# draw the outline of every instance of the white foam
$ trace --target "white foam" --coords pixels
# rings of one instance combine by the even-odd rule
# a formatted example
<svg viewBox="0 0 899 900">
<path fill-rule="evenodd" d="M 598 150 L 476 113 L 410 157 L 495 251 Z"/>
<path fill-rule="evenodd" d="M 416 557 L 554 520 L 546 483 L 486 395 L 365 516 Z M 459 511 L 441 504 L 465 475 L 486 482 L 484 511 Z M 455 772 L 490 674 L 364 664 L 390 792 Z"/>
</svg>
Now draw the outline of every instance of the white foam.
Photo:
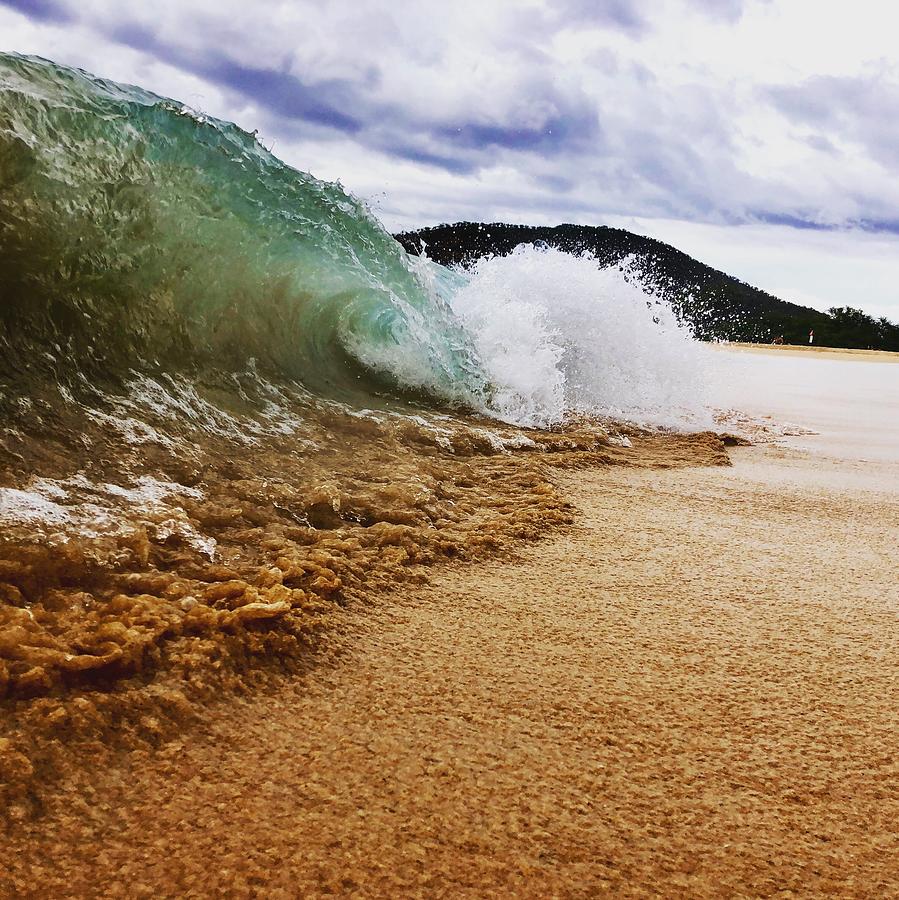
<svg viewBox="0 0 899 900">
<path fill-rule="evenodd" d="M 60 526 L 71 522 L 71 517 L 68 510 L 53 499 L 36 490 L 23 490 L 11 488 L 0 488 L 0 522 L 5 525 L 18 524 L 38 524 Z"/>
<path fill-rule="evenodd" d="M 27 526 L 34 530 L 34 534 L 59 538 L 57 531 L 76 529 L 80 535 L 90 537 L 118 534 L 139 523 L 151 525 L 158 541 L 163 542 L 175 534 L 212 560 L 215 556 L 217 541 L 198 532 L 179 503 L 184 496 L 198 499 L 204 496 L 202 490 L 145 475 L 138 478 L 131 487 L 107 483 L 94 483 L 79 473 L 66 479 L 33 478 L 24 489 L 0 488 L 0 524 L 8 526 Z"/>
<path fill-rule="evenodd" d="M 669 306 L 643 290 L 626 268 L 601 268 L 593 258 L 523 245 L 506 257 L 487 258 L 478 262 L 450 302 L 471 336 L 494 389 L 485 411 L 505 421 L 528 426 L 547 426 L 576 413 L 602 415 L 639 423 L 675 427 L 710 427 L 712 420 L 706 405 L 706 355 L 687 328 L 678 324 Z"/>
</svg>

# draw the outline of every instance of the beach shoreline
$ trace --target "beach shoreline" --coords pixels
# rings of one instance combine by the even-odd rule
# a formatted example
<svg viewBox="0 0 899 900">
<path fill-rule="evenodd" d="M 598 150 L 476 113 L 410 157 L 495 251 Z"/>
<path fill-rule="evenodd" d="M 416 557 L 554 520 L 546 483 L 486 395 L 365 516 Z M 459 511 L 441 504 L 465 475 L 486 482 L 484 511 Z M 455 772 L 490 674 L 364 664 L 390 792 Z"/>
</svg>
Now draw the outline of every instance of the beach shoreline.
<svg viewBox="0 0 899 900">
<path fill-rule="evenodd" d="M 598 894 L 866 896 L 887 892 L 899 876 L 894 822 L 899 814 L 894 736 L 897 732 L 895 612 L 899 608 L 894 545 L 899 478 L 896 456 L 867 454 L 867 445 L 891 447 L 890 423 L 870 424 L 895 398 L 859 394 L 808 396 L 833 361 L 795 362 L 795 382 L 778 394 L 747 386 L 808 427 L 775 443 L 730 447 L 723 466 L 711 439 L 661 434 L 645 448 L 606 448 L 605 465 L 578 466 L 576 452 L 545 471 L 548 487 L 572 509 L 574 520 L 535 541 L 517 541 L 468 565 L 443 565 L 383 590 L 375 601 L 341 608 L 303 669 L 246 685 L 194 707 L 189 727 L 152 738 L 155 713 L 146 711 L 141 741 L 120 749 L 95 739 L 93 767 L 79 764 L 42 785 L 50 769 L 37 766 L 26 790 L 7 807 L 0 842 L 7 865 L 0 890 L 14 896 L 131 896 L 222 895 L 284 897 L 353 893 L 366 896 L 594 896 Z M 880 378 L 883 368 L 851 366 L 860 376 Z M 874 403 L 855 424 L 841 416 Z"/>
<path fill-rule="evenodd" d="M 836 359 L 892 363 L 899 362 L 899 352 L 868 349 L 844 348 L 835 348 L 818 345 L 803 345 L 759 343 L 723 342 L 719 344 L 710 344 L 715 348 L 744 353 L 771 354 L 787 356 L 807 356 Z"/>
<path fill-rule="evenodd" d="M 867 896 L 894 883 L 899 796 L 891 738 L 899 726 L 891 691 L 899 658 L 891 634 L 897 598 L 889 584 L 889 514 L 897 489 L 877 472 L 863 473 L 846 489 L 834 481 L 834 462 L 780 446 L 732 448 L 733 468 L 613 469 L 559 472 L 555 480 L 580 510 L 576 527 L 504 558 L 436 573 L 428 585 L 399 592 L 380 606 L 352 614 L 322 666 L 273 690 L 220 707 L 188 737 L 129 757 L 74 793 L 49 798 L 40 820 L 25 820 L 5 836 L 11 884 L 87 893 L 95 885 L 147 885 L 147 893 L 263 893 L 274 897 L 356 892 L 366 895 L 588 896 L 603 891 L 708 896 L 726 893 Z"/>
<path fill-rule="evenodd" d="M 663 434 L 620 426 L 611 432 L 595 421 L 537 433 L 521 447 L 502 445 L 500 436 L 459 418 L 450 448 L 423 442 L 434 436 L 419 428 L 399 441 L 379 436 L 371 424 L 356 433 L 346 430 L 336 454 L 317 453 L 301 476 L 291 471 L 295 458 L 272 456 L 280 467 L 278 480 L 260 477 L 261 456 L 231 472 L 209 471 L 204 489 L 217 500 L 204 506 L 184 504 L 217 546 L 216 560 L 205 558 L 202 548 L 158 539 L 169 510 L 156 514 L 156 531 L 138 517 L 155 512 L 138 504 L 122 510 L 113 540 L 86 532 L 76 519 L 48 536 L 27 519 L 7 528 L 0 550 L 0 703 L 0 806 L 16 819 L 38 814 L 45 797 L 100 764 L 190 735 L 208 708 L 310 669 L 323 651 L 328 633 L 344 628 L 347 610 L 375 608 L 408 583 L 426 582 L 432 572 L 493 557 L 508 558 L 529 541 L 542 539 L 573 524 L 573 507 L 553 484 L 554 471 L 622 466 L 653 467 L 729 464 L 722 439 L 713 433 Z"/>
</svg>

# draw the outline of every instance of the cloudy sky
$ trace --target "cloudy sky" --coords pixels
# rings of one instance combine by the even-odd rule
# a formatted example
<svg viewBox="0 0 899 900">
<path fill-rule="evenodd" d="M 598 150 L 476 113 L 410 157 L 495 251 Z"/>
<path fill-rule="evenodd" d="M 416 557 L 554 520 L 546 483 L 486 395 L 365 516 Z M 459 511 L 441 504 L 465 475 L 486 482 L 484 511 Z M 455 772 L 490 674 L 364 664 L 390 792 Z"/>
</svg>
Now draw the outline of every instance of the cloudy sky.
<svg viewBox="0 0 899 900">
<path fill-rule="evenodd" d="M 99 0 L 0 0 L 0 49 L 40 55 L 153 90 L 253 130 L 284 160 L 321 178 L 338 180 L 368 203 L 390 229 L 459 220 L 612 224 L 658 237 L 715 266 L 790 300 L 818 307 L 849 304 L 899 321 L 899 6 L 877 0 L 588 0 L 321 0 L 314 2 L 247 3 L 236 0 L 160 0 L 142 4 Z"/>
</svg>

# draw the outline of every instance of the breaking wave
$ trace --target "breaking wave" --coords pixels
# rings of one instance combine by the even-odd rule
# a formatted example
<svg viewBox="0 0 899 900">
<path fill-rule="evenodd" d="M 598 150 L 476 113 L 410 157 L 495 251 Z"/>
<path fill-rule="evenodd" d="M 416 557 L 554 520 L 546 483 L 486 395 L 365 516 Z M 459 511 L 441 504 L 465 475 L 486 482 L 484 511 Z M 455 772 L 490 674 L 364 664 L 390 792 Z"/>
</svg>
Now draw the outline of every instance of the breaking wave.
<svg viewBox="0 0 899 900">
<path fill-rule="evenodd" d="M 193 373 L 207 369 L 242 373 L 250 364 L 321 396 L 360 406 L 389 403 L 389 397 L 478 411 L 515 424 L 546 426 L 572 413 L 596 413 L 670 424 L 702 404 L 699 355 L 664 303 L 646 295 L 625 270 L 601 270 L 593 260 L 525 247 L 508 258 L 483 260 L 469 272 L 450 272 L 428 261 L 409 258 L 362 204 L 341 189 L 281 163 L 251 133 L 135 87 L 120 85 L 35 58 L 0 56 L 0 287 L 4 295 L 0 326 L 8 382 L 53 377 L 70 390 L 99 381 L 122 383 L 137 372 Z"/>
<path fill-rule="evenodd" d="M 572 508 L 553 483 L 550 468 L 625 463 L 727 462 L 715 435 L 668 435 L 631 428 L 626 423 L 696 424 L 703 417 L 701 354 L 661 300 L 644 293 L 626 268 L 602 271 L 594 260 L 533 247 L 456 272 L 407 255 L 356 198 L 278 161 L 253 135 L 153 94 L 34 58 L 0 54 L 0 704 L 0 804 L 26 801 L 35 772 L 45 779 L 70 771 L 69 746 L 83 740 L 95 766 L 97 747 L 152 745 L 188 721 L 194 704 L 267 671 L 298 665 L 318 634 L 353 599 L 374 599 L 443 560 L 492 554 L 572 522 Z"/>
<path fill-rule="evenodd" d="M 704 405 L 706 360 L 689 330 L 677 322 L 668 304 L 646 294 L 628 266 L 601 269 L 590 256 L 574 256 L 555 250 L 523 245 L 509 256 L 480 260 L 452 295 L 452 306 L 474 343 L 493 390 L 489 411 L 508 422 L 538 426 L 552 425 L 575 413 L 675 426 L 703 424 L 707 416 Z"/>
</svg>

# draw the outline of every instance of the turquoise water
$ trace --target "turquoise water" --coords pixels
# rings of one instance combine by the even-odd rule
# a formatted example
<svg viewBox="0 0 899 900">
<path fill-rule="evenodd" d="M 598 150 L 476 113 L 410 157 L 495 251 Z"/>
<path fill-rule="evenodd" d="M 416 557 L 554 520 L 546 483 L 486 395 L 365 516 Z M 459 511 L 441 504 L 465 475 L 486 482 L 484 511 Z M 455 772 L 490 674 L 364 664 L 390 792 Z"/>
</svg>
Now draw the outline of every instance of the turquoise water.
<svg viewBox="0 0 899 900">
<path fill-rule="evenodd" d="M 361 203 L 340 188 L 285 165 L 242 129 L 136 87 L 117 84 L 37 58 L 0 54 L 0 323 L 9 369 L 40 370 L 48 350 L 59 366 L 110 374 L 146 366 L 243 368 L 250 359 L 327 396 L 353 400 L 385 389 L 429 395 L 436 402 L 477 405 L 488 389 L 474 349 L 434 285 L 424 285 L 405 253 Z"/>
<path fill-rule="evenodd" d="M 704 414 L 696 343 L 660 298 L 648 295 L 625 265 L 603 270 L 593 258 L 526 246 L 505 258 L 482 260 L 465 272 L 450 271 L 419 257 L 410 258 L 365 207 L 338 184 L 325 183 L 276 159 L 251 133 L 134 86 L 121 85 L 37 58 L 0 54 L 0 405 L 7 410 L 52 383 L 79 397 L 94 388 L 117 393 L 142 376 L 214 381 L 217 389 L 232 390 L 231 376 L 251 370 L 274 382 L 297 384 L 312 395 L 362 408 L 396 403 L 479 412 L 521 425 L 549 426 L 572 414 L 597 414 L 652 423 L 697 422 Z"/>
</svg>

